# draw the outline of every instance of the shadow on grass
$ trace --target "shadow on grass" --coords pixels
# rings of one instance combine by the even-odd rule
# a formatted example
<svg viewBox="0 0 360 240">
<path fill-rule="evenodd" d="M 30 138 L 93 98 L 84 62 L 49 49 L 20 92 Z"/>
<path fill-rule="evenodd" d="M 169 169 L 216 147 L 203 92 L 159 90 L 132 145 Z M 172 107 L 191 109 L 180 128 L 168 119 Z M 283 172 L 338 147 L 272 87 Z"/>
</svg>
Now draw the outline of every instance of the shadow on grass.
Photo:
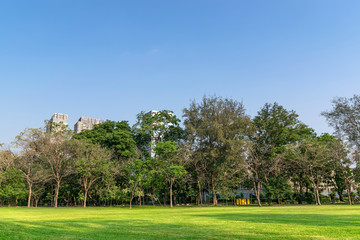
<svg viewBox="0 0 360 240">
<path fill-rule="evenodd" d="M 222 213 L 224 214 L 202 215 L 196 215 L 196 217 L 209 217 L 221 220 L 233 221 L 237 222 L 243 221 L 253 223 L 262 223 L 285 224 L 292 225 L 319 226 L 356 227 L 360 227 L 360 215 L 342 215 L 320 214 L 303 214 L 299 213 L 293 214 L 264 213 Z"/>
</svg>

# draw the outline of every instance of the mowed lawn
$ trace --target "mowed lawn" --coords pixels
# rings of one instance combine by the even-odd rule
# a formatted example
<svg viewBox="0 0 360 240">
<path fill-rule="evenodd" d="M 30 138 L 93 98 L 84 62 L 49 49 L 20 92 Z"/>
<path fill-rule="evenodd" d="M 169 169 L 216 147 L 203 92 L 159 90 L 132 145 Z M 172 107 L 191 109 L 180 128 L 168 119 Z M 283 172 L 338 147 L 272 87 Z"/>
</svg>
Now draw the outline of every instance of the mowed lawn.
<svg viewBox="0 0 360 240">
<path fill-rule="evenodd" d="M 120 207 L 89 207 L 85 209 L 79 208 L 33 208 L 29 209 L 23 208 L 0 208 L 0 239 L 44 239 L 48 240 L 57 239 L 360 239 L 360 205 L 351 206 L 343 205 L 335 206 L 285 206 L 263 207 L 176 207 L 172 209 L 164 207 L 136 207 L 132 209 Z"/>
</svg>

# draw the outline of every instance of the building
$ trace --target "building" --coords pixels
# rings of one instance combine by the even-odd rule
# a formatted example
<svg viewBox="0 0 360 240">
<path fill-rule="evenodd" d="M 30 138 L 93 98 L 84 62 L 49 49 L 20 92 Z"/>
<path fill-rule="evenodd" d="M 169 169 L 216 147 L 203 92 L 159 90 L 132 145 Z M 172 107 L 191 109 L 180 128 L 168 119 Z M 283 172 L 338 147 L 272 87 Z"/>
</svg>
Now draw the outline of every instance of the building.
<svg viewBox="0 0 360 240">
<path fill-rule="evenodd" d="M 60 124 L 61 123 L 68 126 L 68 115 L 66 114 L 58 113 L 54 113 L 51 118 L 50 121 L 54 123 Z"/>
<path fill-rule="evenodd" d="M 64 125 L 66 128 L 67 130 L 68 124 L 68 115 L 66 114 L 58 113 L 54 113 L 51 118 L 46 127 L 46 130 L 52 132 L 56 132 L 60 129 L 63 127 L 59 125 L 61 124 Z"/>
<path fill-rule="evenodd" d="M 89 130 L 93 129 L 94 125 L 104 123 L 105 121 L 101 119 L 92 118 L 88 117 L 80 117 L 78 121 L 75 123 L 74 128 L 74 133 L 79 133 L 84 130 Z"/>
</svg>

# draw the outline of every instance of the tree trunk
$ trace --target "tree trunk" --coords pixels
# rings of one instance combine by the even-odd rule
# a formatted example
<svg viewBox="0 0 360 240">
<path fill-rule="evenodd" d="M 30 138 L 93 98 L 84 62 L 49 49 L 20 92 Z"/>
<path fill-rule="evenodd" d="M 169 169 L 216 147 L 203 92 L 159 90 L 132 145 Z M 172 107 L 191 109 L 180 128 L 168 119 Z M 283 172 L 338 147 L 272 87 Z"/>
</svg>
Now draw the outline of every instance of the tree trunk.
<svg viewBox="0 0 360 240">
<path fill-rule="evenodd" d="M 32 184 L 29 183 L 28 186 L 29 184 L 29 191 L 28 200 L 27 207 L 30 208 L 31 206 L 31 202 L 32 188 Z"/>
<path fill-rule="evenodd" d="M 318 187 L 316 185 L 316 195 L 317 205 L 321 205 L 320 196 Z"/>
<path fill-rule="evenodd" d="M 213 206 L 216 206 L 217 205 L 217 201 L 215 189 L 214 178 L 214 176 L 212 176 L 212 187 L 213 201 Z"/>
<path fill-rule="evenodd" d="M 170 181 L 170 208 L 174 207 L 173 206 L 173 200 L 172 187 L 173 183 L 174 182 Z"/>
<path fill-rule="evenodd" d="M 60 181 L 57 181 L 57 183 L 55 191 L 54 206 L 56 209 L 58 206 L 58 198 L 60 185 Z"/>
<path fill-rule="evenodd" d="M 343 195 L 341 191 L 337 191 L 339 196 L 339 199 L 342 203 L 344 200 L 343 199 Z"/>
<path fill-rule="evenodd" d="M 198 183 L 199 195 L 199 204 L 202 205 L 202 191 L 200 182 L 198 179 Z"/>
<path fill-rule="evenodd" d="M 263 206 L 261 205 L 260 196 L 260 182 L 256 183 L 255 184 L 255 180 L 254 182 L 253 180 L 254 190 L 258 204 L 259 207 Z"/>
<path fill-rule="evenodd" d="M 87 195 L 88 191 L 89 190 L 85 189 L 84 198 L 84 202 L 83 207 L 86 208 L 87 202 Z"/>
<path fill-rule="evenodd" d="M 302 188 L 301 184 L 299 184 L 299 193 L 298 204 L 302 204 L 303 189 Z"/>
<path fill-rule="evenodd" d="M 352 205 L 351 191 L 351 187 L 347 186 L 347 189 L 349 201 L 349 205 Z"/>
<path fill-rule="evenodd" d="M 132 207 L 133 196 L 133 194 L 130 200 L 130 210 Z"/>
<path fill-rule="evenodd" d="M 159 198 L 157 198 L 158 201 L 160 206 L 162 206 L 161 202 Z"/>
</svg>

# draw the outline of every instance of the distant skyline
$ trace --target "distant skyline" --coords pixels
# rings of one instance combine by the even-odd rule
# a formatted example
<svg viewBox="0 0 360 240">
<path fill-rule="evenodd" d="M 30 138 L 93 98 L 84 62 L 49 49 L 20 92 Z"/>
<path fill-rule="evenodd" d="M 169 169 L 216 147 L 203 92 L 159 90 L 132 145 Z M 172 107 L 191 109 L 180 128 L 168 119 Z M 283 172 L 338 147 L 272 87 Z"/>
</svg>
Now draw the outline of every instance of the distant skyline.
<svg viewBox="0 0 360 240">
<path fill-rule="evenodd" d="M 205 94 L 232 98 L 243 102 L 249 116 L 254 116 L 266 102 L 277 102 L 289 110 L 295 110 L 304 123 L 315 129 L 317 133 L 333 132 L 320 113 L 331 108 L 331 100 L 335 97 L 350 97 L 355 94 L 360 94 L 360 1 L 307 0 L 299 1 L 273 0 L 230 1 L 225 0 L 143 1 L 88 0 L 34 1 L 9 0 L 0 2 L 0 113 L 0 143 L 9 144 L 24 128 L 39 127 L 54 113 L 68 113 L 70 128 L 82 116 L 120 121 L 127 120 L 134 125 L 137 115 L 141 111 L 169 109 L 181 118 L 183 108 L 189 106 L 190 100 L 200 101 Z"/>
</svg>

